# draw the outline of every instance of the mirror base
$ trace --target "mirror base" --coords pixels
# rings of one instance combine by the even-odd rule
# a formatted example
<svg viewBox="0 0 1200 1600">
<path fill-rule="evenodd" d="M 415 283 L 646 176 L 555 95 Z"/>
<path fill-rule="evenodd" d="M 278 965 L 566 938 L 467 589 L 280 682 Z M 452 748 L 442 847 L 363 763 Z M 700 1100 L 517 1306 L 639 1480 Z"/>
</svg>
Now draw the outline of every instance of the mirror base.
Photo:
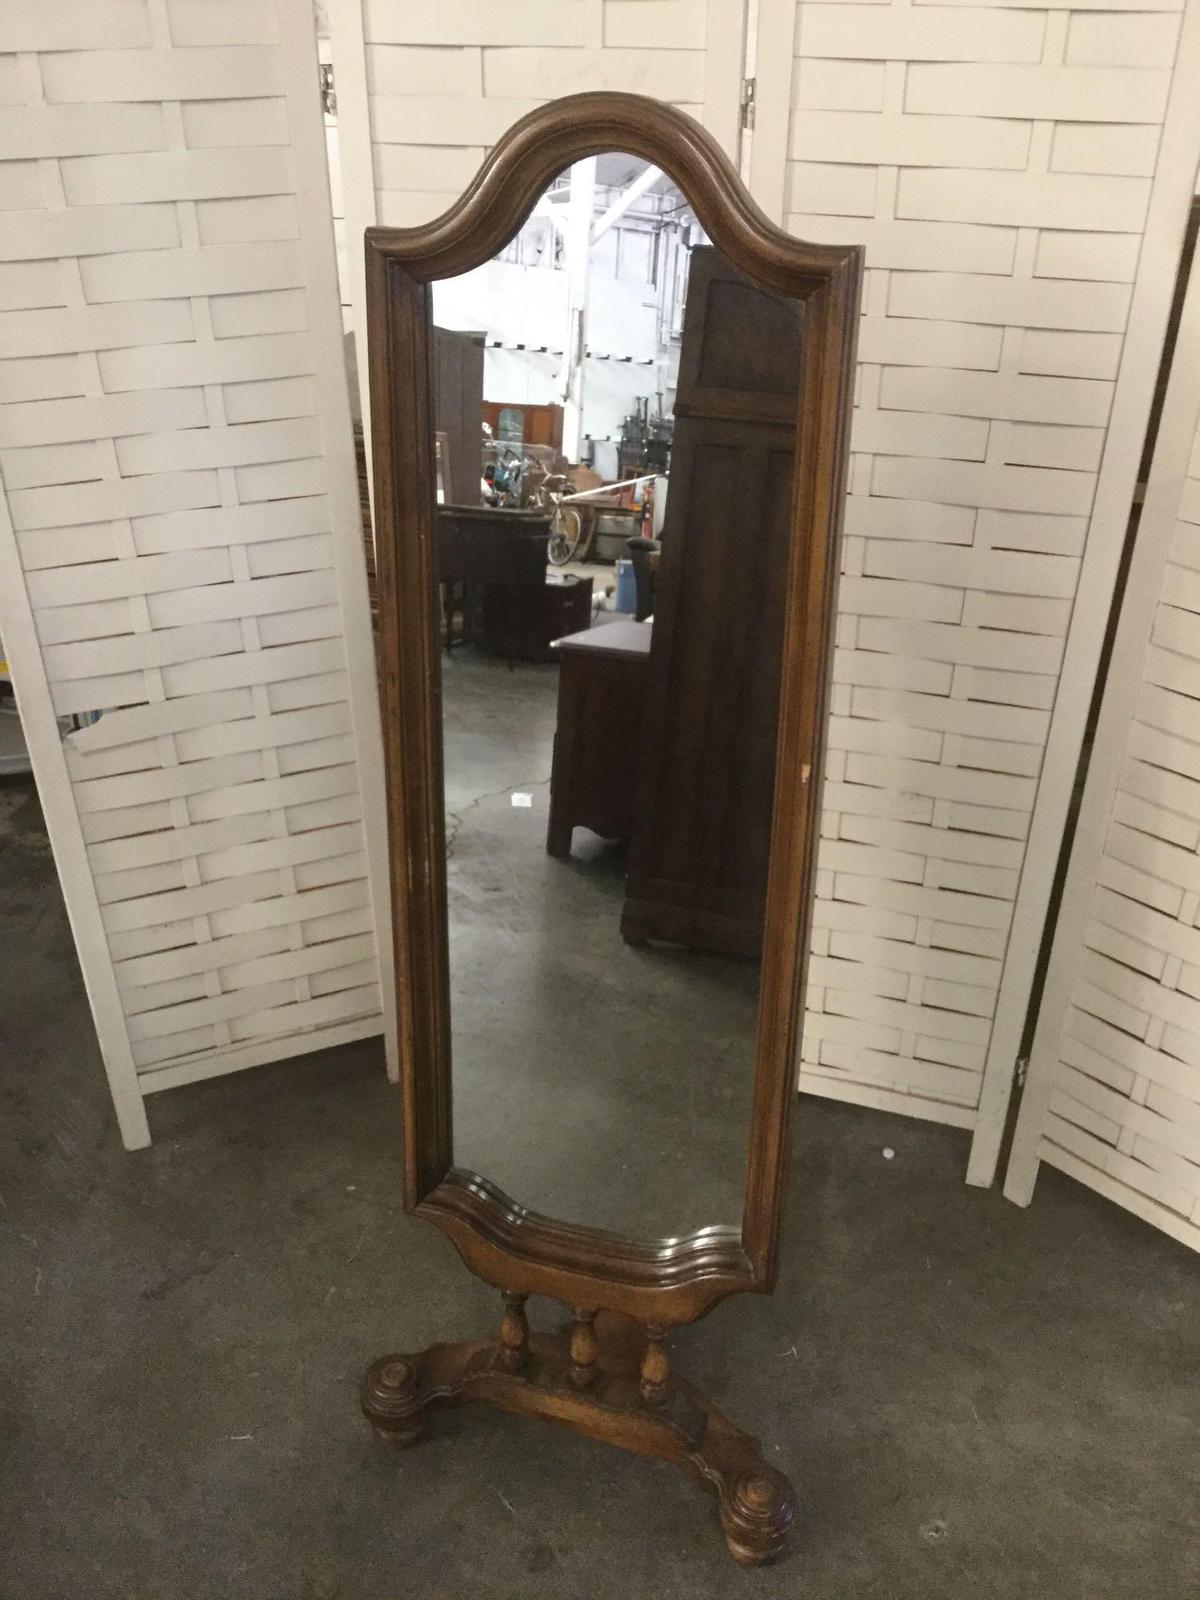
<svg viewBox="0 0 1200 1600">
<path fill-rule="evenodd" d="M 638 1453 L 670 1461 L 692 1474 L 717 1495 L 721 1524 L 730 1553 L 743 1565 L 760 1565 L 777 1557 L 795 1518 L 795 1495 L 789 1480 L 764 1460 L 758 1441 L 735 1426 L 693 1385 L 665 1371 L 665 1360 L 657 1350 L 662 1331 L 653 1329 L 649 1342 L 664 1373 L 661 1384 L 647 1385 L 647 1341 L 644 1331 L 629 1318 L 603 1312 L 594 1318 L 595 1356 L 585 1386 L 580 1385 L 578 1310 L 573 1357 L 571 1332 L 525 1335 L 519 1371 L 513 1369 L 513 1340 L 488 1339 L 435 1344 L 416 1354 L 386 1356 L 373 1363 L 364 1376 L 361 1392 L 362 1410 L 379 1437 L 400 1447 L 415 1443 L 423 1430 L 426 1410 L 483 1401 L 515 1414 L 541 1417 Z"/>
</svg>

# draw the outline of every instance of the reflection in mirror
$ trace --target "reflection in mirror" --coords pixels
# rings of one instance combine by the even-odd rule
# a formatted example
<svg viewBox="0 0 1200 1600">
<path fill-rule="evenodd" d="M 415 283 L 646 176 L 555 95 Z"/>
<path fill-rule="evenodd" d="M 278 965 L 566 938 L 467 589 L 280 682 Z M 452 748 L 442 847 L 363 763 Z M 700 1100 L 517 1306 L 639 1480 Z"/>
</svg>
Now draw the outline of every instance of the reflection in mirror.
<svg viewBox="0 0 1200 1600">
<path fill-rule="evenodd" d="M 742 1218 L 776 733 L 803 304 L 754 285 L 713 249 L 680 189 L 644 161 L 614 153 L 578 163 L 554 183 L 514 240 L 478 270 L 433 285 L 437 561 L 443 632 L 442 683 L 455 1165 L 480 1172 L 529 1209 L 650 1240 Z"/>
</svg>

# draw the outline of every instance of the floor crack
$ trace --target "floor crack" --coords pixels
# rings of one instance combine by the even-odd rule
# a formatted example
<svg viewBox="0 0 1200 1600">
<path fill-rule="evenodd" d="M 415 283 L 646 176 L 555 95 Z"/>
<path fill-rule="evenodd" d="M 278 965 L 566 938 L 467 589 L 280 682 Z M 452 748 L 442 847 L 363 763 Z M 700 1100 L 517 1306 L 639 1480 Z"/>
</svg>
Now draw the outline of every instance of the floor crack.
<svg viewBox="0 0 1200 1600">
<path fill-rule="evenodd" d="M 467 814 L 487 801 L 520 790 L 531 790 L 550 785 L 550 774 L 544 779 L 529 783 L 520 781 L 477 795 L 458 811 L 446 811 L 446 838 L 445 843 L 446 861 L 452 859 L 456 842 Z"/>
</svg>

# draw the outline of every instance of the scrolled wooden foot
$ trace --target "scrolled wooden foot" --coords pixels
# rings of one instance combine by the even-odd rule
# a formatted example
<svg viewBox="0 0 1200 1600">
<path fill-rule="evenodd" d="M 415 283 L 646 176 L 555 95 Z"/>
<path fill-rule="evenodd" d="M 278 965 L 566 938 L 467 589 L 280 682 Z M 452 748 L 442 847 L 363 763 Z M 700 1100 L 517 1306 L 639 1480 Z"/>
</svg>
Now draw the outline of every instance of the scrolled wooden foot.
<svg viewBox="0 0 1200 1600">
<path fill-rule="evenodd" d="M 740 1474 L 723 1486 L 720 1495 L 720 1519 L 730 1553 L 742 1565 L 761 1565 L 774 1559 L 783 1548 L 795 1518 L 796 1505 L 793 1487 L 782 1474 L 764 1464 Z"/>
<path fill-rule="evenodd" d="M 364 1376 L 361 1388 L 361 1403 L 363 1412 L 379 1439 L 398 1449 L 413 1445 L 423 1432 L 424 1425 L 420 1410 L 421 1402 L 418 1391 L 417 1372 L 412 1362 L 397 1356 L 386 1356 L 373 1363 Z"/>
</svg>

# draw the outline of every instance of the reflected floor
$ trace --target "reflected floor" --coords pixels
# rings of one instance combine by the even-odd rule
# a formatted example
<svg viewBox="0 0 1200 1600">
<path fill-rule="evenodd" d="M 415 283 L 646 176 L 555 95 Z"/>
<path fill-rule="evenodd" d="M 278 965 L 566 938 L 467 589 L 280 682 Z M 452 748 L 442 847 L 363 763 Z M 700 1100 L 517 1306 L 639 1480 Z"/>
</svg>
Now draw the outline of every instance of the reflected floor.
<svg viewBox="0 0 1200 1600">
<path fill-rule="evenodd" d="M 558 668 L 524 665 L 510 673 L 503 662 L 458 650 L 444 665 L 444 715 L 454 1071 L 455 1162 L 486 1174 L 522 1204 L 549 1214 L 647 1239 L 740 1220 L 750 1105 L 758 969 L 753 964 L 661 946 L 628 947 L 619 935 L 626 850 L 578 828 L 570 861 L 548 857 L 545 847 Z M 531 807 L 513 807 L 513 791 L 531 796 Z"/>
</svg>

